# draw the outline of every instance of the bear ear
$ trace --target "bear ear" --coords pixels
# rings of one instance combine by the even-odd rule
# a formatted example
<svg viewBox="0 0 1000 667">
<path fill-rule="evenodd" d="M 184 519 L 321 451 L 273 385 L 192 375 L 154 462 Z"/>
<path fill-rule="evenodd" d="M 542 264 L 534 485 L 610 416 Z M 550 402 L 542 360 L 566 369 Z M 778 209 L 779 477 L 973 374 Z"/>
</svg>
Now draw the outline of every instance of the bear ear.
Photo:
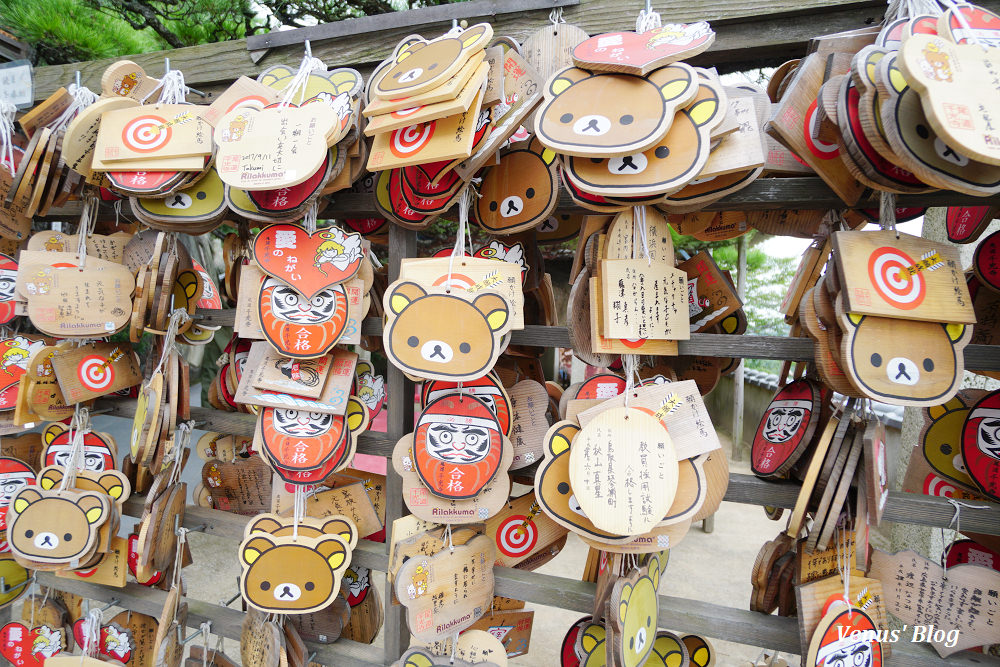
<svg viewBox="0 0 1000 667">
<path fill-rule="evenodd" d="M 660 574 L 660 566 L 659 559 L 654 556 L 650 560 L 647 566 L 650 578 L 653 584 L 654 591 L 658 590 Z"/>
<path fill-rule="evenodd" d="M 274 82 L 281 80 L 294 75 L 294 72 L 288 67 L 283 65 L 271 68 L 262 73 L 257 80 L 260 83 L 271 88 Z"/>
<path fill-rule="evenodd" d="M 240 556 L 243 562 L 248 566 L 252 565 L 262 554 L 275 546 L 275 544 L 269 535 L 261 533 L 255 533 L 250 539 L 245 542 L 240 551 Z"/>
<path fill-rule="evenodd" d="M 401 282 L 394 286 L 389 295 L 388 303 L 389 309 L 393 314 L 398 315 L 415 300 L 427 294 L 423 287 L 416 283 L 410 282 Z"/>
<path fill-rule="evenodd" d="M 102 523 L 106 517 L 108 510 L 108 502 L 107 497 L 96 493 L 85 493 L 76 499 L 76 504 L 84 513 L 89 524 L 92 525 Z"/>
<path fill-rule="evenodd" d="M 850 324 L 856 328 L 859 327 L 866 316 L 855 313 L 846 313 L 846 319 Z"/>
<path fill-rule="evenodd" d="M 888 83 L 893 90 L 900 94 L 904 92 L 909 87 L 904 75 L 903 74 L 896 64 L 894 56 L 893 59 L 888 66 Z"/>
<path fill-rule="evenodd" d="M 12 498 L 11 505 L 16 513 L 22 513 L 32 504 L 42 499 L 42 494 L 36 489 L 32 487 L 26 487 L 19 492 Z"/>
<path fill-rule="evenodd" d="M 349 397 L 344 417 L 348 428 L 353 434 L 357 434 L 365 430 L 369 424 L 370 416 L 367 406 L 356 396 L 353 395 Z"/>
<path fill-rule="evenodd" d="M 42 436 L 46 445 L 51 444 L 54 440 L 57 437 L 67 429 L 62 423 L 55 422 L 48 425 L 43 431 Z"/>
<path fill-rule="evenodd" d="M 559 155 L 551 149 L 544 146 L 536 135 L 533 135 L 528 144 L 528 150 L 540 156 L 543 162 L 548 166 L 552 166 L 555 160 Z"/>
<path fill-rule="evenodd" d="M 283 524 L 272 516 L 264 515 L 251 522 L 248 526 L 247 531 L 248 536 L 256 533 L 273 534 L 282 528 Z"/>
<path fill-rule="evenodd" d="M 581 638 L 581 646 L 587 654 L 591 653 L 600 643 L 606 640 L 606 633 L 605 629 L 602 625 L 592 624 L 587 626 Z"/>
<path fill-rule="evenodd" d="M 863 70 L 865 76 L 868 81 L 874 84 L 876 67 L 878 63 L 885 55 L 883 52 L 877 51 L 872 51 L 867 54 L 865 60 Z"/>
<path fill-rule="evenodd" d="M 122 479 L 116 474 L 112 472 L 106 472 L 98 478 L 97 483 L 101 488 L 105 490 L 110 497 L 116 500 L 121 500 L 126 490 Z"/>
<path fill-rule="evenodd" d="M 954 344 L 958 342 L 966 333 L 966 325 L 954 323 L 943 325 L 948 335 L 950 341 Z"/>
<path fill-rule="evenodd" d="M 574 84 L 580 81 L 590 78 L 592 74 L 585 70 L 573 67 L 569 67 L 552 75 L 548 84 L 548 90 L 553 97 L 557 97 Z"/>
<path fill-rule="evenodd" d="M 463 31 L 459 36 L 462 45 L 463 51 L 471 51 L 480 48 L 484 48 L 486 43 L 493 37 L 493 30 L 491 25 L 486 23 L 481 23 L 473 26 Z"/>
<path fill-rule="evenodd" d="M 677 63 L 658 69 L 648 75 L 647 79 L 659 88 L 664 99 L 669 102 L 683 103 L 692 99 L 698 93 L 698 81 L 692 68 L 684 64 Z"/>
<path fill-rule="evenodd" d="M 509 306 L 506 300 L 498 294 L 489 292 L 481 295 L 473 301 L 473 306 L 484 315 L 491 331 L 495 332 L 501 329 L 507 324 L 509 317 Z"/>
<path fill-rule="evenodd" d="M 633 588 L 632 584 L 625 584 L 622 589 L 618 609 L 619 622 L 624 622 L 627 614 L 628 604 Z"/>
<path fill-rule="evenodd" d="M 327 78 L 332 83 L 337 94 L 348 93 L 352 98 L 357 96 L 362 87 L 363 82 L 358 72 L 349 68 L 339 68 L 331 72 Z"/>
<path fill-rule="evenodd" d="M 360 376 L 366 373 L 372 373 L 374 376 L 374 370 L 372 366 L 369 362 L 365 361 L 359 361 L 356 366 L 355 375 Z"/>
<path fill-rule="evenodd" d="M 412 36 L 407 38 L 396 47 L 395 58 L 396 62 L 401 62 L 426 46 L 427 42 L 418 36 Z"/>
<path fill-rule="evenodd" d="M 404 667 L 431 667 L 435 664 L 432 657 L 422 651 L 419 651 L 409 656 L 406 661 Z"/>
<path fill-rule="evenodd" d="M 566 421 L 555 427 L 547 441 L 546 446 L 549 452 L 555 457 L 559 456 L 565 452 L 570 448 L 572 440 L 580 430 L 580 426 L 573 422 Z"/>
<path fill-rule="evenodd" d="M 720 99 L 715 89 L 709 85 L 703 84 L 699 86 L 699 92 L 694 103 L 686 110 L 689 116 L 698 128 L 711 122 L 719 115 L 721 108 Z"/>
<path fill-rule="evenodd" d="M 956 395 L 944 404 L 930 407 L 925 409 L 925 414 L 931 421 L 935 421 L 939 419 L 948 412 L 960 409 L 965 409 L 969 407 L 964 403 L 960 397 Z"/>
<path fill-rule="evenodd" d="M 331 570 L 336 571 L 342 569 L 346 569 L 350 562 L 348 551 L 341 537 L 332 535 L 320 539 L 316 545 L 315 550 L 322 555 L 329 565 Z"/>
<path fill-rule="evenodd" d="M 324 534 L 340 536 L 349 546 L 356 544 L 357 536 L 357 528 L 351 520 L 344 516 L 334 516 L 329 519 L 323 524 L 322 529 Z"/>
<path fill-rule="evenodd" d="M 38 486 L 45 490 L 50 490 L 63 480 L 64 474 L 60 468 L 56 467 L 49 467 L 42 471 L 42 474 L 38 477 L 37 482 Z"/>
</svg>

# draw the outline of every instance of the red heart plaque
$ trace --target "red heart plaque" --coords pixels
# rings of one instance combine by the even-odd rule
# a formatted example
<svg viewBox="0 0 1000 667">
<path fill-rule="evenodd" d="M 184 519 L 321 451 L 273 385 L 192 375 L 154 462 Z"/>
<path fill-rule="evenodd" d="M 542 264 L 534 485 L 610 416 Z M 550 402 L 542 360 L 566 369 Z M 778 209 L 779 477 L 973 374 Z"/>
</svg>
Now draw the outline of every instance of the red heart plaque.
<svg viewBox="0 0 1000 667">
<path fill-rule="evenodd" d="M 59 654 L 62 650 L 62 630 L 42 626 L 30 629 L 22 623 L 11 622 L 5 625 L 0 631 L 0 654 L 16 667 L 42 667 L 46 659 Z"/>
<path fill-rule="evenodd" d="M 705 21 L 691 24 L 667 24 L 644 33 L 628 32 L 619 32 L 599 34 L 578 44 L 573 51 L 574 65 L 586 69 L 633 74 L 643 76 L 655 69 L 698 54 L 709 48 L 715 40 L 715 33 Z"/>
<path fill-rule="evenodd" d="M 311 236 L 303 228 L 290 224 L 276 224 L 261 230 L 254 242 L 254 259 L 265 273 L 292 286 L 309 300 L 328 287 L 347 281 L 358 272 L 364 255 L 361 243 L 362 235 L 354 233 L 349 234 L 336 227 L 326 228 Z"/>
</svg>

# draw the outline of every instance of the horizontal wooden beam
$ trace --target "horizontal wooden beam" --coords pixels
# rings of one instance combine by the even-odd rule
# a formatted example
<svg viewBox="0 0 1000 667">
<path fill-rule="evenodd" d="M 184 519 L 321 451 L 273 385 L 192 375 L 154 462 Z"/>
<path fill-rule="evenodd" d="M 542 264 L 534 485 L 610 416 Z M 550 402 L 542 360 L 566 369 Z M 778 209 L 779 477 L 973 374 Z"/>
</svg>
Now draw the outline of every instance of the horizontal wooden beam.
<svg viewBox="0 0 1000 667">
<path fill-rule="evenodd" d="M 550 10 L 579 4 L 579 0 L 478 0 L 361 17 L 291 30 L 280 30 L 246 38 L 246 48 L 251 51 L 293 45 L 301 45 L 307 40 L 318 43 L 323 41 L 402 28 L 415 32 L 424 26 L 456 20 L 468 20 L 472 23 L 479 19 L 536 10 Z"/>
<path fill-rule="evenodd" d="M 728 71 L 741 62 L 750 65 L 765 60 L 772 62 L 804 55 L 808 40 L 817 34 L 858 27 L 882 17 L 873 1 L 843 3 L 838 0 L 742 0 L 724 3 L 707 0 L 666 0 L 655 3 L 665 22 L 712 21 L 719 37 L 711 50 L 691 61 L 700 65 L 719 65 Z M 162 74 L 164 57 L 170 58 L 172 67 L 184 72 L 188 84 L 211 94 L 206 101 L 193 96 L 189 100 L 207 102 L 240 74 L 254 77 L 266 68 L 279 64 L 294 65 L 302 58 L 302 41 L 268 50 L 264 58 L 255 59 L 248 50 L 248 40 L 244 39 L 127 56 L 142 66 L 151 77 Z M 355 66 L 367 73 L 371 65 L 384 59 L 401 39 L 414 31 L 408 24 L 388 29 L 311 43 L 313 55 L 332 66 Z M 634 28 L 636 17 L 645 0 L 581 0 L 578 5 L 565 7 L 564 18 L 590 34 Z M 35 97 L 39 101 L 73 80 L 75 71 L 80 71 L 82 83 L 97 92 L 102 72 L 119 57 L 35 69 Z M 521 42 L 538 29 L 548 24 L 548 8 L 494 16 L 491 21 L 496 35 L 508 35 Z M 450 27 L 450 15 L 421 27 L 422 34 L 433 35 Z M 461 12 L 462 2 L 440 8 Z M 1000 0 L 986 0 L 981 3 L 992 9 Z M 289 40 L 294 31 L 276 33 Z M 346 24 L 363 19 L 353 19 L 332 25 Z M 439 9 L 435 7 L 416 10 L 422 12 Z"/>
</svg>

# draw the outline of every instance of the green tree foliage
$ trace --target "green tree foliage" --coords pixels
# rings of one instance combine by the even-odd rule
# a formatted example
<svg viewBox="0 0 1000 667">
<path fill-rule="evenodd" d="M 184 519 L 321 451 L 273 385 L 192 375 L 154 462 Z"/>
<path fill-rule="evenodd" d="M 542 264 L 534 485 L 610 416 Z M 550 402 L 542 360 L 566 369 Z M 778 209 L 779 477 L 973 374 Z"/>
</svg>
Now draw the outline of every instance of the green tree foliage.
<svg viewBox="0 0 1000 667">
<path fill-rule="evenodd" d="M 120 18 L 96 13 L 86 0 L 0 0 L 0 27 L 34 48 L 34 60 L 37 65 L 69 63 L 162 49 L 162 41 L 150 30 L 138 31 Z"/>
<path fill-rule="evenodd" d="M 442 4 L 462 0 L 0 0 L 0 27 L 35 48 L 35 65 L 47 65 L 69 63 L 238 39 L 284 26 L 301 27 L 370 15 Z"/>
</svg>

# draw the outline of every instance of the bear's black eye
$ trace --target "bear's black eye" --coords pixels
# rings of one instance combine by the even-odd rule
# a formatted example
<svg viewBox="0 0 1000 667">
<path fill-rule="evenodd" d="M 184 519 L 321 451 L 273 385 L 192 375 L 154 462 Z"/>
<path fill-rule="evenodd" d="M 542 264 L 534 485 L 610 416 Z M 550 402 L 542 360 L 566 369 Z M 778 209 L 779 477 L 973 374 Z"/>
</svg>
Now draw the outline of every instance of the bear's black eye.
<svg viewBox="0 0 1000 667">
<path fill-rule="evenodd" d="M 568 494 L 570 489 L 568 483 L 562 482 L 557 485 L 557 491 L 563 495 Z"/>
<path fill-rule="evenodd" d="M 195 195 L 197 199 L 202 200 L 206 198 L 207 194 L 204 192 L 199 192 Z"/>
<path fill-rule="evenodd" d="M 428 70 L 431 71 L 435 69 L 438 65 L 438 63 L 433 63 L 428 66 Z"/>
<path fill-rule="evenodd" d="M 407 341 L 408 345 L 411 347 L 416 347 L 419 343 L 419 339 L 415 336 L 410 336 Z"/>
<path fill-rule="evenodd" d="M 495 201 L 491 201 L 489 205 L 489 209 L 491 212 L 495 212 L 498 208 L 498 203 Z"/>
<path fill-rule="evenodd" d="M 880 367 L 882 363 L 882 357 L 877 353 L 872 354 L 870 361 L 874 367 Z"/>
<path fill-rule="evenodd" d="M 68 542 L 72 540 L 72 534 L 70 533 L 66 533 L 63 537 L 64 541 Z"/>
<path fill-rule="evenodd" d="M 952 448 L 949 444 L 945 443 L 940 446 L 940 451 L 944 454 L 949 456 L 952 452 Z"/>
<path fill-rule="evenodd" d="M 261 581 L 260 586 L 261 590 L 265 591 L 269 590 L 271 584 L 267 581 Z"/>
<path fill-rule="evenodd" d="M 654 155 L 659 159 L 664 159 L 669 156 L 670 152 L 668 146 L 658 146 L 655 150 Z"/>
<path fill-rule="evenodd" d="M 560 118 L 560 122 L 565 123 L 570 123 L 573 119 L 573 115 L 569 113 L 565 113 L 567 114 L 563 114 Z"/>
<path fill-rule="evenodd" d="M 396 73 L 392 75 L 392 78 L 397 79 L 399 78 L 401 74 L 400 72 L 396 72 Z"/>
<path fill-rule="evenodd" d="M 534 189 L 532 188 L 528 188 L 525 193 L 527 198 L 530 199 L 534 197 L 535 193 Z"/>
<path fill-rule="evenodd" d="M 922 124 L 917 124 L 916 131 L 919 137 L 926 140 L 929 136 L 929 132 L 927 128 Z"/>
<path fill-rule="evenodd" d="M 630 637 L 629 644 L 629 648 L 630 650 L 634 650 L 634 637 Z"/>
<path fill-rule="evenodd" d="M 923 367 L 926 372 L 932 372 L 934 369 L 934 364 L 933 360 L 929 358 L 925 358 L 923 361 Z"/>
<path fill-rule="evenodd" d="M 306 582 L 305 586 L 304 584 L 304 589 L 308 591 L 312 591 L 315 587 L 314 583 L 310 581 L 311 582 Z"/>
<path fill-rule="evenodd" d="M 651 625 L 651 617 L 647 617 L 647 627 L 650 627 Z"/>
<path fill-rule="evenodd" d="M 632 123 L 634 119 L 632 115 L 627 114 L 622 116 L 619 120 L 622 125 L 628 125 Z"/>
<path fill-rule="evenodd" d="M 469 353 L 471 349 L 471 346 L 466 342 L 464 342 L 460 344 L 459 348 L 460 352 L 464 353 L 465 354 Z"/>
<path fill-rule="evenodd" d="M 34 534 L 32 530 L 27 530 L 25 533 L 25 537 L 28 538 L 29 538 L 33 537 Z"/>
</svg>

